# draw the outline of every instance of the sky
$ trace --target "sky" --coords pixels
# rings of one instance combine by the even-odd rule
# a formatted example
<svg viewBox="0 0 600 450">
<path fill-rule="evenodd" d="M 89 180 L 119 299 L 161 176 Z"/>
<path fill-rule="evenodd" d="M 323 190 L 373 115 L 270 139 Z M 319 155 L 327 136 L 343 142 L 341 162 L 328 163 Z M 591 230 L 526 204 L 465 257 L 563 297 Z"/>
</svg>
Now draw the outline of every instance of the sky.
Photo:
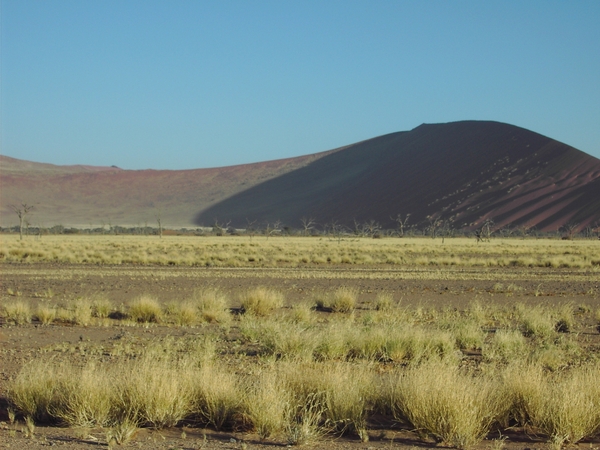
<svg viewBox="0 0 600 450">
<path fill-rule="evenodd" d="M 324 151 L 391 132 L 410 130 L 421 124 L 469 120 L 495 120 L 523 127 L 560 141 L 600 158 L 600 1 L 504 0 L 498 1 L 270 0 L 1 0 L 1 154 L 16 158 L 62 165 L 81 164 L 138 169 L 186 169 L 215 167 L 285 158 Z"/>
</svg>

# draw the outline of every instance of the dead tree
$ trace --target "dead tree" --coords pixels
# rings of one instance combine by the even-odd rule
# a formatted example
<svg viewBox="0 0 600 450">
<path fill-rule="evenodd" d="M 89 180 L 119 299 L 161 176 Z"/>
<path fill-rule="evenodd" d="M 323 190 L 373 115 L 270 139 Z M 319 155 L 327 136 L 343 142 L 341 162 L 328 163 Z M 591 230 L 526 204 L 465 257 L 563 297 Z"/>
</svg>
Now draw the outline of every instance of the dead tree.
<svg viewBox="0 0 600 450">
<path fill-rule="evenodd" d="M 11 209 L 16 213 L 19 219 L 19 232 L 20 240 L 24 239 L 23 238 L 23 231 L 24 225 L 28 223 L 27 218 L 28 214 L 34 209 L 34 205 L 29 205 L 25 203 L 21 203 L 20 205 L 10 205 Z"/>
<path fill-rule="evenodd" d="M 577 223 L 571 222 L 566 223 L 561 229 L 563 233 L 562 239 L 568 240 L 572 240 L 577 231 L 579 224 Z"/>
<path fill-rule="evenodd" d="M 265 229 L 265 233 L 267 238 L 268 239 L 271 235 L 281 233 L 281 222 L 282 221 L 278 220 L 271 225 L 272 224 L 268 221 Z"/>
<path fill-rule="evenodd" d="M 441 220 L 435 216 L 427 216 L 427 217 L 429 224 L 427 228 L 427 230 L 430 234 L 433 240 L 437 237 L 437 233 L 439 228 L 442 224 Z"/>
<path fill-rule="evenodd" d="M 399 237 L 404 237 L 404 235 L 405 231 L 404 231 L 408 221 L 411 214 L 409 213 L 405 215 L 404 219 L 402 219 L 402 215 L 400 214 L 399 213 L 395 219 L 393 219 L 398 225 L 398 233 Z"/>
<path fill-rule="evenodd" d="M 486 241 L 489 242 L 491 238 L 491 236 L 493 232 L 494 221 L 491 219 L 486 219 L 484 223 L 481 228 L 481 239 Z"/>
<path fill-rule="evenodd" d="M 368 222 L 366 222 L 363 226 L 364 231 L 367 236 L 373 237 L 377 235 L 381 227 L 380 226 L 375 220 L 371 220 Z"/>
<path fill-rule="evenodd" d="M 219 223 L 216 217 L 214 223 L 213 228 L 213 232 L 218 236 L 223 236 L 224 233 L 228 228 L 231 221 L 229 221 L 225 224 Z"/>
<path fill-rule="evenodd" d="M 162 212 L 160 209 L 156 212 L 155 216 L 158 226 L 159 238 L 161 238 L 163 237 L 162 218 Z"/>
<path fill-rule="evenodd" d="M 302 224 L 303 230 L 302 232 L 304 236 L 305 236 L 312 233 L 311 229 L 312 230 L 316 224 L 315 220 L 312 218 L 308 218 L 304 217 L 300 219 Z"/>
<path fill-rule="evenodd" d="M 257 220 L 250 221 L 247 217 L 246 221 L 247 223 L 246 233 L 250 236 L 251 240 L 256 231 L 255 225 L 256 227 Z"/>
</svg>

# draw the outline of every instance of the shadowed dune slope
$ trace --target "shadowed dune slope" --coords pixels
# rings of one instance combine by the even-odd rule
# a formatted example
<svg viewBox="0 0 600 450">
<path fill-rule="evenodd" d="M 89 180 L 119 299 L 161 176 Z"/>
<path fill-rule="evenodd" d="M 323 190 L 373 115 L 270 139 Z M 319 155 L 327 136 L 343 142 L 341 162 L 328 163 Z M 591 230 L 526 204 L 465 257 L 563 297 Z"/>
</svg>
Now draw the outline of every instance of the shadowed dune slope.
<svg viewBox="0 0 600 450">
<path fill-rule="evenodd" d="M 392 216 L 411 214 L 410 224 L 427 222 L 428 215 L 449 220 L 458 228 L 476 228 L 486 219 L 493 219 L 497 227 L 522 225 L 533 226 L 545 231 L 552 231 L 569 222 L 578 223 L 580 228 L 600 220 L 600 160 L 562 143 L 519 127 L 491 121 L 466 121 L 443 124 L 422 125 L 410 131 L 390 134 L 358 143 L 327 155 L 309 164 L 236 194 L 198 213 L 194 222 L 207 225 L 217 219 L 242 227 L 249 221 L 256 220 L 260 222 L 280 220 L 286 225 L 299 228 L 301 217 L 312 217 L 322 224 L 334 221 L 350 226 L 355 220 L 361 222 L 374 220 L 386 227 L 393 227 Z"/>
</svg>

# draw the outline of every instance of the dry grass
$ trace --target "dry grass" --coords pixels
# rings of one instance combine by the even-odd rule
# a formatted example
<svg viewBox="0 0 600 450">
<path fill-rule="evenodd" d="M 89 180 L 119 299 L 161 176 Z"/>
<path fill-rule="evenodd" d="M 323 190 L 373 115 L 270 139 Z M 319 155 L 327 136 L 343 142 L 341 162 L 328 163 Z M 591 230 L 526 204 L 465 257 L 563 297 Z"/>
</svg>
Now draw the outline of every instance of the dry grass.
<svg viewBox="0 0 600 450">
<path fill-rule="evenodd" d="M 161 305 L 156 298 L 147 295 L 143 295 L 134 300 L 129 304 L 128 313 L 132 320 L 139 322 L 143 322 L 147 323 L 152 322 L 159 323 L 162 319 L 163 314 Z"/>
<path fill-rule="evenodd" d="M 280 292 L 266 287 L 255 287 L 247 290 L 241 297 L 241 306 L 244 313 L 257 316 L 266 316 L 275 310 L 283 306 L 284 298 Z"/>
<path fill-rule="evenodd" d="M 114 310 L 114 306 L 110 300 L 104 297 L 96 297 L 92 302 L 92 313 L 93 317 L 103 319 L 108 317 Z"/>
<path fill-rule="evenodd" d="M 329 302 L 329 306 L 334 312 L 347 313 L 354 311 L 357 302 L 358 296 L 358 290 L 353 288 L 345 287 L 340 287 L 333 292 L 330 297 Z"/>
<path fill-rule="evenodd" d="M 490 430 L 491 426 L 511 407 L 503 391 L 494 380 L 461 372 L 455 366 L 437 363 L 428 363 L 399 373 L 390 389 L 390 403 L 395 416 L 399 420 L 406 420 L 422 433 L 430 434 L 444 444 L 459 448 L 468 448 L 480 442 Z"/>
<path fill-rule="evenodd" d="M 44 325 L 48 325 L 55 321 L 56 315 L 56 308 L 43 304 L 37 306 L 34 316 L 34 318 Z"/>
<path fill-rule="evenodd" d="M 140 264 L 224 267 L 275 267 L 280 265 L 329 264 L 381 264 L 427 266 L 490 267 L 540 267 L 597 268 L 600 264 L 596 255 L 600 254 L 600 242 L 589 240 L 564 241 L 551 239 L 496 239 L 484 244 L 477 244 L 474 239 L 460 238 L 446 239 L 442 246 L 441 241 L 428 238 L 380 239 L 352 239 L 336 242 L 323 238 L 290 237 L 271 239 L 251 239 L 247 237 L 184 237 L 166 236 L 159 240 L 152 237 L 138 236 L 47 236 L 42 240 L 27 240 L 19 241 L 18 236 L 2 235 L 0 243 L 0 261 L 29 263 L 36 262 L 64 262 L 82 264 Z"/>
<path fill-rule="evenodd" d="M 230 309 L 230 302 L 227 295 L 217 289 L 208 288 L 208 289 L 199 290 L 195 292 L 191 301 L 196 304 L 202 321 L 210 323 L 228 324 L 231 320 Z"/>
<path fill-rule="evenodd" d="M 576 443 L 585 438 L 600 433 L 600 366 L 596 365 L 578 367 L 562 372 L 550 374 L 544 373 L 539 366 L 514 367 L 507 371 L 507 381 L 514 400 L 514 416 L 524 425 L 528 424 L 538 429 L 550 438 L 551 442 L 558 446 L 567 443 Z"/>
<path fill-rule="evenodd" d="M 18 325 L 26 324 L 31 322 L 31 317 L 32 317 L 30 304 L 28 302 L 21 300 L 16 301 L 4 304 L 2 314 L 6 321 Z"/>
<path fill-rule="evenodd" d="M 198 417 L 201 422 L 211 425 L 217 430 L 221 430 L 228 427 L 232 428 L 236 417 L 241 413 L 243 401 L 243 390 L 241 389 L 240 382 L 237 376 L 223 368 L 210 364 L 202 367 L 196 378 L 193 395 L 192 410 L 193 415 Z"/>
<path fill-rule="evenodd" d="M 281 378 L 273 371 L 268 370 L 251 377 L 246 380 L 246 394 L 244 400 L 244 413 L 247 418 L 259 436 L 263 440 L 284 429 L 286 416 L 286 412 L 289 408 L 290 397 Z"/>
</svg>

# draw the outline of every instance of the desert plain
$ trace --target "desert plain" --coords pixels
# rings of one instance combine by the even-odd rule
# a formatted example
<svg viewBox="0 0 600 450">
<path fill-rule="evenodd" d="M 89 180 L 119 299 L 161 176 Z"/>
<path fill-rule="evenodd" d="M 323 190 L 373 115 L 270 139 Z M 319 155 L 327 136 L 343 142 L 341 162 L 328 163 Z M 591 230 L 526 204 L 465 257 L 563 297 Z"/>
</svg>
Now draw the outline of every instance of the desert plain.
<svg viewBox="0 0 600 450">
<path fill-rule="evenodd" d="M 137 448 L 166 449 L 303 447 L 341 449 L 425 448 L 444 447 L 489 449 L 600 448 L 600 240 L 494 238 L 482 243 L 472 238 L 397 238 L 246 236 L 28 236 L 0 235 L 0 448 Z"/>
</svg>

